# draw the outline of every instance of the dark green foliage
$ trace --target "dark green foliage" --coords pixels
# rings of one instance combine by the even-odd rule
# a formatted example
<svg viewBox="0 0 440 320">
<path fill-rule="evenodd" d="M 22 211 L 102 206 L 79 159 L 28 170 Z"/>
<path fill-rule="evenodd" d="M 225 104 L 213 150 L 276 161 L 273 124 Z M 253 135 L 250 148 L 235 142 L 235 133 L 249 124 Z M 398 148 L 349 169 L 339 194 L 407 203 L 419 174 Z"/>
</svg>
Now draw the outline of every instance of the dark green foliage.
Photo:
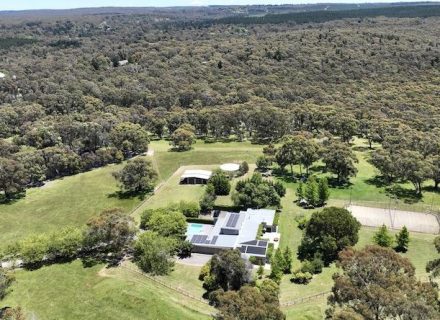
<svg viewBox="0 0 440 320">
<path fill-rule="evenodd" d="M 249 282 L 250 278 L 249 272 L 246 268 L 245 263 L 241 256 L 240 252 L 237 250 L 225 250 L 212 256 L 209 266 L 210 266 L 209 275 L 204 277 L 204 286 L 209 292 L 220 288 L 225 291 L 232 290 L 238 290 L 245 284 Z"/>
<path fill-rule="evenodd" d="M 280 181 L 276 181 L 273 185 L 277 193 L 280 197 L 284 197 L 286 193 L 286 189 L 285 185 L 281 182 Z"/>
<path fill-rule="evenodd" d="M 239 181 L 236 186 L 236 192 L 232 194 L 232 199 L 235 205 L 237 206 L 249 208 L 261 208 L 280 205 L 280 197 L 275 188 L 272 182 L 263 180 L 259 173 L 254 173 L 250 179 Z"/>
<path fill-rule="evenodd" d="M 256 161 L 256 165 L 258 170 L 263 171 L 267 170 L 270 167 L 271 163 L 270 159 L 268 157 L 264 156 L 259 156 Z"/>
<path fill-rule="evenodd" d="M 405 252 L 408 250 L 408 246 L 410 241 L 410 238 L 409 233 L 405 225 L 402 229 L 396 236 L 396 245 L 395 250 L 399 252 Z"/>
<path fill-rule="evenodd" d="M 192 145 L 196 142 L 195 129 L 194 127 L 188 124 L 184 124 L 174 131 L 171 137 L 171 143 L 174 149 L 181 151 L 183 151 L 190 150 Z"/>
<path fill-rule="evenodd" d="M 314 176 L 310 176 L 305 186 L 305 190 L 304 195 L 306 202 L 307 200 L 308 205 L 314 207 L 318 205 L 319 203 L 319 197 L 318 182 L 317 184 L 316 179 Z"/>
<path fill-rule="evenodd" d="M 12 47 L 18 47 L 37 42 L 38 41 L 34 39 L 20 38 L 15 38 L 10 37 L 12 38 L 0 38 L 0 49 L 8 49 Z"/>
<path fill-rule="evenodd" d="M 185 217 L 190 218 L 197 218 L 199 215 L 201 208 L 200 210 L 200 206 L 197 202 L 181 201 L 178 206 L 179 211 L 181 211 L 184 215 Z"/>
<path fill-rule="evenodd" d="M 145 272 L 155 275 L 165 275 L 170 273 L 174 264 L 173 257 L 177 250 L 178 242 L 175 238 L 168 238 L 151 231 L 148 231 L 141 234 L 134 245 L 134 258 L 137 265 Z"/>
<path fill-rule="evenodd" d="M 429 261 L 426 267 L 426 271 L 431 273 L 431 275 L 435 278 L 440 276 L 440 258 L 436 258 L 436 259 Z M 439 236 L 434 239 L 434 244 L 437 251 L 440 255 L 440 236 Z"/>
<path fill-rule="evenodd" d="M 307 273 L 313 274 L 317 274 L 321 273 L 324 266 L 324 262 L 322 261 L 321 256 L 320 254 L 315 254 L 314 258 L 311 260 L 306 260 L 302 263 L 300 271 L 304 273 L 309 272 Z"/>
<path fill-rule="evenodd" d="M 222 171 L 218 170 L 214 172 L 209 181 L 209 185 L 210 184 L 214 187 L 215 195 L 228 195 L 230 191 L 231 187 L 229 179 Z"/>
<path fill-rule="evenodd" d="M 215 202 L 216 198 L 215 188 L 212 183 L 208 183 L 206 187 L 205 191 L 200 201 L 200 208 L 201 212 L 206 213 L 212 210 L 214 207 Z"/>
<path fill-rule="evenodd" d="M 16 161 L 4 158 L 0 158 L 0 192 L 3 192 L 5 200 L 9 200 L 16 195 L 24 191 L 27 182 L 26 177 L 26 172 L 22 164 Z M 2 200 L 0 196 L 0 202 Z"/>
<path fill-rule="evenodd" d="M 330 263 L 336 259 L 339 252 L 346 247 L 355 245 L 358 240 L 358 234 L 360 227 L 360 223 L 352 216 L 350 212 L 342 208 L 330 207 L 318 212 L 313 213 L 304 231 L 304 235 L 301 243 L 298 249 L 298 255 L 300 259 L 312 259 L 317 254 L 322 255 L 322 259 L 326 265 Z"/>
<path fill-rule="evenodd" d="M 180 258 L 183 258 L 190 257 L 192 252 L 193 246 L 191 242 L 184 240 L 185 241 L 181 241 L 178 247 L 178 251 L 177 253 Z"/>
<path fill-rule="evenodd" d="M 318 197 L 319 201 L 318 205 L 321 206 L 325 205 L 328 199 L 329 199 L 330 193 L 329 189 L 328 182 L 327 178 L 320 178 L 318 181 Z"/>
<path fill-rule="evenodd" d="M 313 277 L 314 276 L 310 273 L 308 272 L 304 272 L 298 271 L 294 273 L 293 274 L 290 280 L 295 283 L 300 284 L 308 284 L 311 280 Z"/>
<path fill-rule="evenodd" d="M 328 145 L 324 153 L 323 158 L 323 162 L 325 163 L 327 170 L 337 175 L 337 182 L 341 184 L 348 182 L 349 178 L 356 175 L 357 171 L 355 165 L 358 161 L 355 155 L 351 149 L 347 144 L 341 142 L 335 141 L 331 141 Z"/>
<path fill-rule="evenodd" d="M 348 18 L 353 18 L 358 19 L 381 16 L 403 18 L 421 17 L 440 16 L 440 8 L 435 5 L 431 6 L 393 6 L 381 8 L 374 8 L 350 10 L 341 10 L 333 11 L 329 10 L 323 11 L 313 11 L 309 12 L 278 14 L 268 14 L 263 16 L 253 17 L 230 17 L 202 22 L 206 25 L 213 24 L 242 24 L 246 25 L 259 24 L 277 24 L 290 22 L 295 24 L 318 23 Z"/>
<path fill-rule="evenodd" d="M 393 243 L 393 239 L 385 225 L 382 225 L 379 229 L 375 234 L 373 239 L 376 244 L 382 247 L 391 247 Z"/>
<path fill-rule="evenodd" d="M 245 175 L 249 170 L 249 166 L 247 162 L 245 161 L 243 161 L 240 165 L 239 171 L 240 175 Z"/>
<path fill-rule="evenodd" d="M 128 162 L 121 171 L 114 173 L 114 177 L 119 181 L 121 190 L 124 192 L 133 194 L 140 193 L 146 193 L 154 191 L 154 184 L 157 178 L 157 174 L 153 166 L 151 161 L 141 158 L 136 158 Z"/>
</svg>

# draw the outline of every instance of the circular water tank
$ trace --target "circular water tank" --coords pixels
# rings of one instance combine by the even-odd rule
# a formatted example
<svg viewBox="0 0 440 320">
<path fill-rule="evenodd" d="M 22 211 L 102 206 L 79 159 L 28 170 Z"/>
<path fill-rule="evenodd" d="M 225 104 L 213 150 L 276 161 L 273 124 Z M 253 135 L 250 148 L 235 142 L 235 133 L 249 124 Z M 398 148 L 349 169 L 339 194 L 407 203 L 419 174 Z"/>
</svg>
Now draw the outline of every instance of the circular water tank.
<svg viewBox="0 0 440 320">
<path fill-rule="evenodd" d="M 239 170 L 240 166 L 239 164 L 233 163 L 225 163 L 220 166 L 220 169 L 227 172 L 234 172 Z"/>
</svg>

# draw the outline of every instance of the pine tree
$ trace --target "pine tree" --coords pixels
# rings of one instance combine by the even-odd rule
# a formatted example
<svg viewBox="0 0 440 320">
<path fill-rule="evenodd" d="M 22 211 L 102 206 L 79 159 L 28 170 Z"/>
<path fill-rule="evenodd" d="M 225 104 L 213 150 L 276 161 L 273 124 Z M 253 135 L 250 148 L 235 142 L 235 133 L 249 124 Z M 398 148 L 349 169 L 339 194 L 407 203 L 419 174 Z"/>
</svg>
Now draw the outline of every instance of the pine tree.
<svg viewBox="0 0 440 320">
<path fill-rule="evenodd" d="M 305 190 L 305 198 L 310 206 L 317 206 L 319 202 L 318 185 L 315 178 L 312 175 L 308 180 Z"/>
<path fill-rule="evenodd" d="M 285 266 L 284 270 L 283 270 L 285 274 L 291 273 L 292 263 L 292 253 L 289 247 L 286 247 L 283 253 L 284 258 Z"/>
<path fill-rule="evenodd" d="M 286 269 L 286 264 L 283 253 L 282 252 L 280 248 L 278 248 L 275 252 L 275 253 L 272 259 L 271 267 L 271 271 L 270 278 L 277 282 L 278 283 L 280 282 L 285 269 Z"/>
<path fill-rule="evenodd" d="M 318 191 L 319 205 L 321 206 L 325 205 L 325 204 L 329 198 L 329 193 L 330 195 L 329 189 L 328 182 L 327 178 L 323 178 L 319 179 L 318 187 Z"/>
<path fill-rule="evenodd" d="M 296 192 L 298 202 L 299 200 L 300 202 L 303 198 L 304 200 L 304 189 L 303 182 L 299 182 Z"/>
<path fill-rule="evenodd" d="M 400 232 L 396 235 L 396 246 L 395 250 L 401 252 L 406 252 L 408 249 L 408 245 L 410 240 L 409 235 L 409 233 L 405 225 Z"/>
<path fill-rule="evenodd" d="M 387 227 L 384 225 L 382 225 L 378 231 L 374 236 L 374 242 L 378 245 L 384 247 L 391 247 L 393 241 L 392 237 L 389 233 Z"/>
</svg>

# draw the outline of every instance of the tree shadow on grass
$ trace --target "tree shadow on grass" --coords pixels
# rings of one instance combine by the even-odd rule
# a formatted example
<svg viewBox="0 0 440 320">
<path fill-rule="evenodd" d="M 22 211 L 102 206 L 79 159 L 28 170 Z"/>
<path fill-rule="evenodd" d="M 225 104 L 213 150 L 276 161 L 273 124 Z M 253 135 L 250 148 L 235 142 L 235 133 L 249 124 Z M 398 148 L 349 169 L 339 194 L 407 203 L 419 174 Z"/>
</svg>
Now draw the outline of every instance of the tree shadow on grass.
<svg viewBox="0 0 440 320">
<path fill-rule="evenodd" d="M 377 175 L 373 177 L 365 180 L 365 183 L 371 185 L 373 185 L 379 188 L 389 186 L 390 184 L 390 183 L 386 178 L 382 176 Z"/>
<path fill-rule="evenodd" d="M 329 177 L 328 179 L 328 183 L 331 188 L 338 189 L 347 189 L 354 185 L 349 181 L 338 181 L 338 179 L 334 177 Z"/>
<path fill-rule="evenodd" d="M 419 202 L 423 197 L 422 195 L 417 193 L 415 190 L 404 188 L 402 186 L 396 185 L 392 185 L 394 186 L 387 187 L 385 190 L 387 195 L 391 197 L 394 197 L 400 200 L 403 200 L 403 202 L 409 204 L 413 204 Z"/>
<path fill-rule="evenodd" d="M 147 195 L 152 195 L 152 192 L 150 191 L 136 192 L 125 192 L 120 190 L 109 194 L 108 193 L 108 198 L 117 198 L 122 200 L 127 199 L 129 199 L 137 197 L 141 201 L 145 199 Z"/>
<path fill-rule="evenodd" d="M 19 200 L 24 198 L 26 194 L 26 190 L 22 192 L 18 193 L 8 198 L 3 194 L 0 194 L 0 204 L 5 204 L 9 205 L 13 204 Z"/>
<path fill-rule="evenodd" d="M 440 193 L 440 188 L 434 188 L 436 187 L 429 185 L 431 186 L 427 186 L 423 187 L 423 191 L 435 193 Z"/>
</svg>

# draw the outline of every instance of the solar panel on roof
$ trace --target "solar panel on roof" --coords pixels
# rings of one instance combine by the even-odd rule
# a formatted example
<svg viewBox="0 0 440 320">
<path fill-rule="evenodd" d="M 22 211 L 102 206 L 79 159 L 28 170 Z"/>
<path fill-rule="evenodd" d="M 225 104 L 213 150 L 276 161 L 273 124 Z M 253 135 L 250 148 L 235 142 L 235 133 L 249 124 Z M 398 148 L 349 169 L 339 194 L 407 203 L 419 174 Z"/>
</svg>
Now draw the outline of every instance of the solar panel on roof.
<svg viewBox="0 0 440 320">
<path fill-rule="evenodd" d="M 230 214 L 230 215 L 227 222 L 226 227 L 235 227 L 236 222 L 234 225 L 235 216 L 237 215 L 233 214 Z"/>
<path fill-rule="evenodd" d="M 214 236 L 211 241 L 211 244 L 215 244 L 218 238 L 218 236 Z"/>
<path fill-rule="evenodd" d="M 259 240 L 257 245 L 260 247 L 266 247 L 268 243 L 268 242 L 263 240 Z"/>
<path fill-rule="evenodd" d="M 246 252 L 247 253 L 251 254 L 264 255 L 266 254 L 266 248 L 261 247 L 249 246 L 248 245 Z"/>
</svg>

